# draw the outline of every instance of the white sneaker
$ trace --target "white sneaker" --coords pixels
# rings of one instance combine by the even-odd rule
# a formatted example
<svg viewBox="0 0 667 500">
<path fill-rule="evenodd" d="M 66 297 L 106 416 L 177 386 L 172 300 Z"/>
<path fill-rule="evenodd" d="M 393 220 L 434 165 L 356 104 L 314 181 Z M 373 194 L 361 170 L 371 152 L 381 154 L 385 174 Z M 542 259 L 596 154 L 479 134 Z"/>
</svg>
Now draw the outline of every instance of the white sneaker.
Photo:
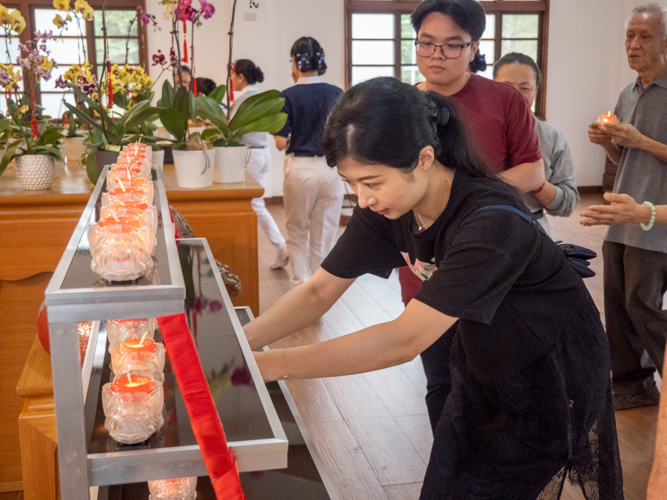
<svg viewBox="0 0 667 500">
<path fill-rule="evenodd" d="M 276 270 L 284 268 L 288 264 L 289 260 L 289 255 L 286 247 L 284 247 L 278 251 L 274 260 L 271 264 L 270 267 L 271 270 Z"/>
</svg>

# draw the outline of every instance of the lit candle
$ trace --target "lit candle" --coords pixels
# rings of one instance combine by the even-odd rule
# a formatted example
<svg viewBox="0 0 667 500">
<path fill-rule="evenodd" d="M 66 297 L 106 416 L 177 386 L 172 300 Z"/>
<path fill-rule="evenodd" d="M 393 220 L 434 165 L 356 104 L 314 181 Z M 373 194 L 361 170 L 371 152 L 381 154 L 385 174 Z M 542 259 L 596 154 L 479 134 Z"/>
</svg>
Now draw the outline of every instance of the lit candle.
<svg viewBox="0 0 667 500">
<path fill-rule="evenodd" d="M 111 384 L 111 391 L 116 394 L 121 393 L 134 393 L 141 392 L 148 393 L 152 391 L 155 385 L 154 381 L 149 377 L 141 375 L 135 375 L 133 378 L 128 372 L 128 375 L 124 377 L 120 377 Z"/>
<path fill-rule="evenodd" d="M 121 345 L 120 349 L 120 353 L 124 354 L 136 352 L 147 352 L 154 353 L 156 350 L 156 343 L 151 339 L 146 339 L 146 332 L 141 339 L 133 339 L 124 341 Z"/>
<path fill-rule="evenodd" d="M 610 111 L 608 113 L 600 115 L 597 120 L 598 124 L 604 125 L 610 123 L 618 123 L 619 121 L 617 117 Z"/>
<path fill-rule="evenodd" d="M 156 320 L 153 318 L 144 318 L 140 319 L 133 319 L 111 320 L 107 320 L 107 334 L 111 347 L 120 346 L 124 340 L 140 338 L 145 335 L 148 338 L 153 339 L 154 333 L 157 328 Z"/>
</svg>

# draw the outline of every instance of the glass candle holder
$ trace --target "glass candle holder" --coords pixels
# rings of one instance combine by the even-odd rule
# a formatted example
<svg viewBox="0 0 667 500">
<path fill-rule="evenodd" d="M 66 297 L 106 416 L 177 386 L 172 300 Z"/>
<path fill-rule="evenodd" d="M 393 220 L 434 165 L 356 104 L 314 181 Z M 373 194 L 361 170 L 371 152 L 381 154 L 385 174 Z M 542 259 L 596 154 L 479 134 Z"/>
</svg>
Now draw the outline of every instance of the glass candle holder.
<svg viewBox="0 0 667 500">
<path fill-rule="evenodd" d="M 114 374 L 118 374 L 130 371 L 139 371 L 155 380 L 163 381 L 164 375 L 163 373 L 165 360 L 164 345 L 146 337 L 142 339 L 127 339 L 116 345 L 110 347 L 111 361 L 111 367 Z"/>
<path fill-rule="evenodd" d="M 126 444 L 132 444 L 144 441 L 156 432 L 163 424 L 162 410 L 164 403 L 163 387 L 161 382 L 155 381 L 145 376 L 128 373 L 103 386 L 102 391 L 103 410 L 106 418 L 105 425 L 111 437 L 118 442 Z"/>
<path fill-rule="evenodd" d="M 89 245 L 93 256 L 100 248 L 98 241 L 102 235 L 117 233 L 135 233 L 142 241 L 146 251 L 150 255 L 152 254 L 155 242 L 155 228 L 140 214 L 118 214 L 111 212 L 112 216 L 101 219 L 96 223 L 90 224 L 88 232 Z"/>
<path fill-rule="evenodd" d="M 102 207 L 107 207 L 112 203 L 117 203 L 136 202 L 143 203 L 149 206 L 153 205 L 153 190 L 147 191 L 131 187 L 126 189 L 116 188 L 112 189 L 107 193 L 102 193 Z"/>
<path fill-rule="evenodd" d="M 121 183 L 126 187 L 130 186 L 131 181 L 136 180 L 141 183 L 153 183 L 150 179 L 145 177 L 145 175 L 140 166 L 135 166 L 131 169 L 129 164 L 122 164 L 121 167 L 112 169 L 107 172 L 107 190 L 109 190 L 117 187 L 121 187 Z"/>
<path fill-rule="evenodd" d="M 144 169 L 146 169 L 147 173 L 150 173 L 151 164 L 150 162 L 153 155 L 142 152 L 135 153 L 128 150 L 125 150 L 119 154 L 117 161 L 119 163 L 123 162 L 140 163 Z"/>
<path fill-rule="evenodd" d="M 129 173 L 130 176 L 138 176 L 150 181 L 152 177 L 151 169 L 145 159 L 139 159 L 124 157 L 126 158 L 119 157 L 116 163 L 112 164 L 108 172 L 122 172 Z"/>
<path fill-rule="evenodd" d="M 157 227 L 157 211 L 155 206 L 148 207 L 146 204 L 132 203 L 124 204 L 114 203 L 108 207 L 102 208 L 100 212 L 100 220 L 109 219 L 113 219 L 132 218 L 140 220 L 142 225 L 146 224 L 149 229 L 150 239 L 154 240 L 156 235 Z"/>
<path fill-rule="evenodd" d="M 111 347 L 119 346 L 124 340 L 136 339 L 140 339 L 145 336 L 146 339 L 154 340 L 155 332 L 157 328 L 157 322 L 155 318 L 144 318 L 142 319 L 134 319 L 112 320 L 107 320 L 107 336 Z"/>
<path fill-rule="evenodd" d="M 89 241 L 92 258 L 91 267 L 93 271 L 109 281 L 126 281 L 135 280 L 150 273 L 154 266 L 151 251 L 147 250 L 148 229 L 143 233 L 132 226 L 119 224 L 107 226 L 99 230 L 97 224 L 89 226 Z"/>
<path fill-rule="evenodd" d="M 185 477 L 183 478 L 166 479 L 149 481 L 148 482 L 150 494 L 149 500 L 196 500 L 196 491 L 197 477 Z"/>
<path fill-rule="evenodd" d="M 602 125 L 604 124 L 611 123 L 620 123 L 620 121 L 613 113 L 612 115 L 611 111 L 607 113 L 599 115 L 597 118 L 597 122 Z"/>
</svg>

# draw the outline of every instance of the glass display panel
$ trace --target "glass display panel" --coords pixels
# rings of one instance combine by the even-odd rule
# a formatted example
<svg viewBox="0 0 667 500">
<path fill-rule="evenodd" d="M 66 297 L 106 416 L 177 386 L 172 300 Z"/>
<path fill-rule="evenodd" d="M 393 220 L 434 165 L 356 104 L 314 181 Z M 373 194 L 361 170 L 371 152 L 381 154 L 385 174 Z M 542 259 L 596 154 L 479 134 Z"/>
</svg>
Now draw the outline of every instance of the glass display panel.
<svg viewBox="0 0 667 500">
<path fill-rule="evenodd" d="M 109 58 L 112 64 L 124 64 L 126 60 L 127 40 L 125 39 L 109 39 Z M 135 38 L 129 40 L 129 51 L 127 54 L 127 60 L 128 64 L 133 65 L 139 64 L 139 40 Z M 96 38 L 95 41 L 96 51 L 96 55 L 98 63 L 101 68 L 101 62 L 104 61 L 104 47 L 103 38 Z"/>
<path fill-rule="evenodd" d="M 414 44 L 414 40 L 401 40 L 401 63 L 404 64 L 415 65 L 417 62 L 416 48 Z"/>
<path fill-rule="evenodd" d="M 52 9 L 34 9 L 35 27 L 35 31 L 53 31 L 54 36 L 64 35 L 65 36 L 86 36 L 86 20 L 80 20 L 78 24 L 74 17 L 62 31 L 53 24 L 53 20 L 58 13 L 62 18 L 66 17 L 66 13 Z"/>
<path fill-rule="evenodd" d="M 485 58 L 487 65 L 494 63 L 495 51 L 495 41 L 485 40 L 481 40 L 479 46 L 479 52 L 486 57 Z"/>
<path fill-rule="evenodd" d="M 63 96 L 65 96 L 65 100 L 69 103 L 73 105 L 75 104 L 73 94 L 71 93 L 41 93 L 41 104 L 43 108 L 43 114 L 51 116 L 53 118 L 60 118 L 67 110 L 66 106 L 63 103 Z"/>
<path fill-rule="evenodd" d="M 401 18 L 400 22 L 401 26 L 401 38 L 408 39 L 416 39 L 416 34 L 412 26 L 411 19 L 411 14 L 401 14 Z"/>
<path fill-rule="evenodd" d="M 501 57 L 510 52 L 518 52 L 530 56 L 533 60 L 537 61 L 538 53 L 538 40 L 503 40 L 501 47 Z"/>
<path fill-rule="evenodd" d="M 131 10 L 106 10 L 106 23 L 108 32 L 108 36 L 116 36 L 127 37 L 130 30 L 130 36 L 138 37 L 137 25 L 139 25 L 135 19 L 130 29 L 130 22 L 137 17 L 137 11 L 133 9 Z M 94 20 L 95 31 L 94 29 L 95 36 L 103 36 L 102 27 L 102 19 L 101 12 L 96 10 Z"/>
<path fill-rule="evenodd" d="M 486 14 L 486 27 L 484 32 L 481 39 L 491 39 L 495 37 L 495 32 L 496 14 Z"/>
<path fill-rule="evenodd" d="M 414 85 L 425 80 L 424 76 L 419 72 L 418 66 L 401 66 L 401 81 Z"/>
</svg>

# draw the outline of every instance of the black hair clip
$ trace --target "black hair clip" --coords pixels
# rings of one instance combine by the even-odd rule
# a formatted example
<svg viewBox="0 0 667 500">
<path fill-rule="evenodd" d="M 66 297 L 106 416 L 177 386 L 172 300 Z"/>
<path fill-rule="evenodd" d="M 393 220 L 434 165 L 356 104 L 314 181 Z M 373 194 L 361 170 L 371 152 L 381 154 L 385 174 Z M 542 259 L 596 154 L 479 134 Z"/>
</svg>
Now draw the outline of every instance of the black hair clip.
<svg viewBox="0 0 667 500">
<path fill-rule="evenodd" d="M 297 53 L 295 56 L 297 68 L 303 72 L 307 72 L 311 70 L 310 53 Z"/>
<path fill-rule="evenodd" d="M 437 114 L 437 123 L 439 127 L 445 127 L 448 123 L 450 119 L 450 113 L 448 109 L 443 107 L 443 108 L 438 109 Z"/>
<path fill-rule="evenodd" d="M 325 56 L 324 52 L 316 52 L 315 56 L 317 60 L 317 67 L 318 69 L 322 69 L 324 67 L 325 63 Z"/>
</svg>

